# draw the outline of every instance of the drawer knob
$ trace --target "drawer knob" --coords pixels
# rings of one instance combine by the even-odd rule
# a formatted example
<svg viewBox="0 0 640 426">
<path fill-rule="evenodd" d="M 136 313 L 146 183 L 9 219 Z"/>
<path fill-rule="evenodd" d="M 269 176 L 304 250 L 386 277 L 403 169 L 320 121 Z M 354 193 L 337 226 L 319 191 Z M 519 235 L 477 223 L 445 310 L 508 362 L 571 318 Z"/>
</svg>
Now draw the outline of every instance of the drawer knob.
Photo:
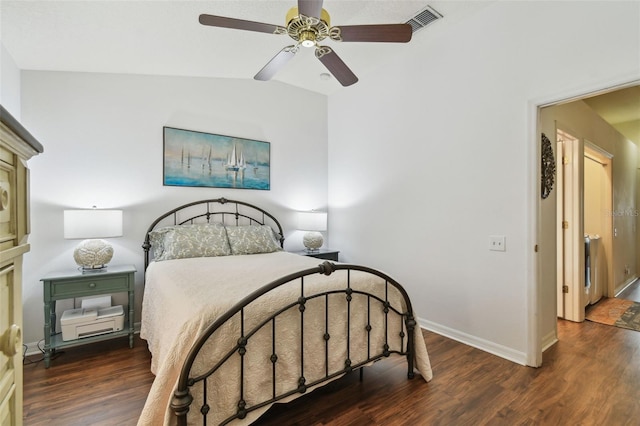
<svg viewBox="0 0 640 426">
<path fill-rule="evenodd" d="M 91 288 L 95 288 L 96 287 L 96 283 L 93 283 L 93 282 L 89 284 L 90 289 Z"/>
<path fill-rule="evenodd" d="M 14 356 L 18 352 L 20 344 L 21 338 L 21 331 L 19 326 L 13 323 L 0 337 L 0 350 L 5 356 L 10 357 Z"/>
</svg>

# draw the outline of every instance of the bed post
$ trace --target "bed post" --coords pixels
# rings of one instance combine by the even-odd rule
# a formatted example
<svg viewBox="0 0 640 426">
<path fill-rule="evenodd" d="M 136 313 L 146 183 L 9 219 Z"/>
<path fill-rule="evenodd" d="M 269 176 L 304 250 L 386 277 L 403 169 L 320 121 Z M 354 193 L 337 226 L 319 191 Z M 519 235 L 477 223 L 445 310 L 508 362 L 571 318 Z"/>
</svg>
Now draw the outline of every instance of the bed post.
<svg viewBox="0 0 640 426">
<path fill-rule="evenodd" d="M 178 426 L 187 426 L 187 414 L 189 411 L 190 406 L 193 400 L 188 388 L 186 390 L 182 390 L 176 389 L 170 405 L 173 411 L 177 418 L 177 422 Z"/>
<path fill-rule="evenodd" d="M 142 247 L 144 251 L 144 267 L 145 273 L 149 263 L 149 251 L 151 247 L 150 241 L 149 240 L 149 236 L 148 232 L 147 232 L 144 243 L 143 243 Z"/>
<path fill-rule="evenodd" d="M 414 368 L 415 346 L 415 337 L 414 335 L 416 327 L 416 322 L 413 316 L 412 312 L 408 312 L 406 316 L 407 340 L 407 352 L 408 376 L 409 379 L 413 379 L 415 376 Z"/>
</svg>

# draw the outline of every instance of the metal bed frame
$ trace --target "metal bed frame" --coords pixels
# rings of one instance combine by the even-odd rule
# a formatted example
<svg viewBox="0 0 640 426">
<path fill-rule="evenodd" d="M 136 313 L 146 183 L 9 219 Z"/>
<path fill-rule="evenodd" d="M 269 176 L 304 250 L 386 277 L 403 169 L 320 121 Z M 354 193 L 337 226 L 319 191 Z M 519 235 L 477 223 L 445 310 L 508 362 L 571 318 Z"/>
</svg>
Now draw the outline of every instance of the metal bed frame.
<svg viewBox="0 0 640 426">
<path fill-rule="evenodd" d="M 207 379 L 235 355 L 240 357 L 239 396 L 236 413 L 219 424 L 225 425 L 235 419 L 243 419 L 250 412 L 296 394 L 303 394 L 311 388 L 358 369 L 362 378 L 362 367 L 393 354 L 406 355 L 408 368 L 407 376 L 414 379 L 414 332 L 417 326 L 408 294 L 398 282 L 384 273 L 368 267 L 348 264 L 337 264 L 326 261 L 316 267 L 290 274 L 269 283 L 247 296 L 205 329 L 191 349 L 183 365 L 177 386 L 170 406 L 178 420 L 178 425 L 187 425 L 187 414 L 191 408 L 199 409 L 203 424 L 207 424 L 207 415 L 211 409 L 207 402 Z M 189 203 L 168 212 L 158 218 L 148 229 L 143 246 L 145 253 L 145 269 L 149 262 L 149 233 L 170 218 L 169 224 L 195 223 L 203 219 L 207 222 L 218 217 L 223 223 L 229 215 L 233 218 L 232 226 L 246 222 L 252 224 L 265 224 L 268 220 L 280 237 L 281 246 L 284 239 L 281 226 L 273 216 L 260 208 L 244 202 L 220 198 Z M 250 339 L 264 327 L 271 327 L 271 342 L 270 371 L 263 372 L 272 376 L 271 398 L 251 405 L 246 402 L 244 391 L 245 371 L 249 368 L 244 361 Z M 299 334 L 293 338 L 300 342 L 298 349 L 300 362 L 297 386 L 280 392 L 276 391 L 276 368 L 278 361 L 276 350 L 276 325 L 278 317 L 291 309 L 299 311 Z M 304 336 L 305 315 L 321 315 L 325 320 L 324 347 L 316 349 L 324 352 L 324 376 L 309 383 L 305 377 Z M 240 324 L 237 342 L 216 364 L 209 366 L 203 374 L 192 373 L 192 367 L 201 350 L 218 329 L 234 318 L 239 318 Z M 283 306 L 277 308 L 274 314 L 259 321 L 257 325 L 250 329 L 245 328 L 244 312 L 247 307 L 260 298 L 283 285 L 299 285 L 300 295 L 297 300 L 283 302 Z M 355 294 L 366 298 L 367 324 L 359 333 L 365 333 L 367 344 L 367 359 L 353 364 L 350 353 L 352 301 Z M 346 357 L 342 368 L 332 371 L 329 366 L 330 321 L 347 325 Z M 312 292 L 305 288 L 305 278 L 315 274 L 328 275 L 340 270 L 346 270 L 344 288 Z M 382 279 L 384 297 L 352 288 L 351 271 L 359 271 Z M 329 312 L 329 297 L 333 295 L 342 295 L 346 301 L 346 312 Z M 376 326 L 384 329 L 384 344 L 378 348 L 371 344 L 371 333 Z M 194 401 L 190 389 L 196 385 L 202 386 L 204 403 L 198 407 L 191 407 Z M 391 289 L 396 289 L 403 300 L 404 308 L 393 306 L 388 297 Z M 383 322 L 376 324 L 371 322 L 371 312 L 383 312 Z M 185 218 L 184 213 L 194 206 L 204 207 L 204 211 Z M 390 316 L 396 316 L 401 319 L 399 329 L 390 327 Z M 307 304 L 311 299 L 324 298 L 325 304 Z M 400 339 L 393 342 L 399 350 L 391 350 L 391 339 Z M 216 208 L 226 206 L 222 211 Z M 322 312 L 312 312 L 321 308 Z"/>
</svg>

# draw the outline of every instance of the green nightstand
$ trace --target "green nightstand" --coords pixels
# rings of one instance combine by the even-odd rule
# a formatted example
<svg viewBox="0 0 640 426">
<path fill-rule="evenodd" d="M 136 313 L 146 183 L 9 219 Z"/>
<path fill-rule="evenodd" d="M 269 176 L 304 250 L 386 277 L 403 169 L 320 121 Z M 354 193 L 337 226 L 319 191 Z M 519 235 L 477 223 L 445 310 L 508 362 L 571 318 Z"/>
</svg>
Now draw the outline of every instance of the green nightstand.
<svg viewBox="0 0 640 426">
<path fill-rule="evenodd" d="M 319 251 L 309 252 L 305 250 L 293 252 L 300 255 L 313 257 L 337 262 L 339 257 L 339 251 L 335 250 L 325 249 L 321 249 L 317 250 Z"/>
<path fill-rule="evenodd" d="M 115 338 L 128 335 L 130 349 L 134 343 L 134 314 L 135 292 L 134 287 L 135 283 L 134 276 L 137 269 L 132 265 L 108 266 L 103 270 L 92 272 L 83 272 L 79 270 L 74 270 L 51 273 L 41 279 L 43 283 L 44 317 L 44 360 L 45 368 L 50 367 L 51 354 L 58 348 L 81 345 Z M 62 336 L 56 333 L 56 301 L 58 300 L 115 293 L 128 292 L 128 319 L 122 330 L 63 342 Z"/>
</svg>

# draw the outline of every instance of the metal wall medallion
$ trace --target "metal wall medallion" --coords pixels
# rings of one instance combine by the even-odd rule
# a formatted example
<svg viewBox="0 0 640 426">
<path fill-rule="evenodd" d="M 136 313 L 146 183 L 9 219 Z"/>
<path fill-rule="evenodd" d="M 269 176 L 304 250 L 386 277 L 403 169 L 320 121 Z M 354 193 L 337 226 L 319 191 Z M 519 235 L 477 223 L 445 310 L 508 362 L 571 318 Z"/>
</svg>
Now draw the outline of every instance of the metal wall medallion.
<svg viewBox="0 0 640 426">
<path fill-rule="evenodd" d="M 542 132 L 541 163 L 541 195 L 542 199 L 546 199 L 550 194 L 553 188 L 555 177 L 556 167 L 553 149 L 550 139 Z"/>
</svg>

